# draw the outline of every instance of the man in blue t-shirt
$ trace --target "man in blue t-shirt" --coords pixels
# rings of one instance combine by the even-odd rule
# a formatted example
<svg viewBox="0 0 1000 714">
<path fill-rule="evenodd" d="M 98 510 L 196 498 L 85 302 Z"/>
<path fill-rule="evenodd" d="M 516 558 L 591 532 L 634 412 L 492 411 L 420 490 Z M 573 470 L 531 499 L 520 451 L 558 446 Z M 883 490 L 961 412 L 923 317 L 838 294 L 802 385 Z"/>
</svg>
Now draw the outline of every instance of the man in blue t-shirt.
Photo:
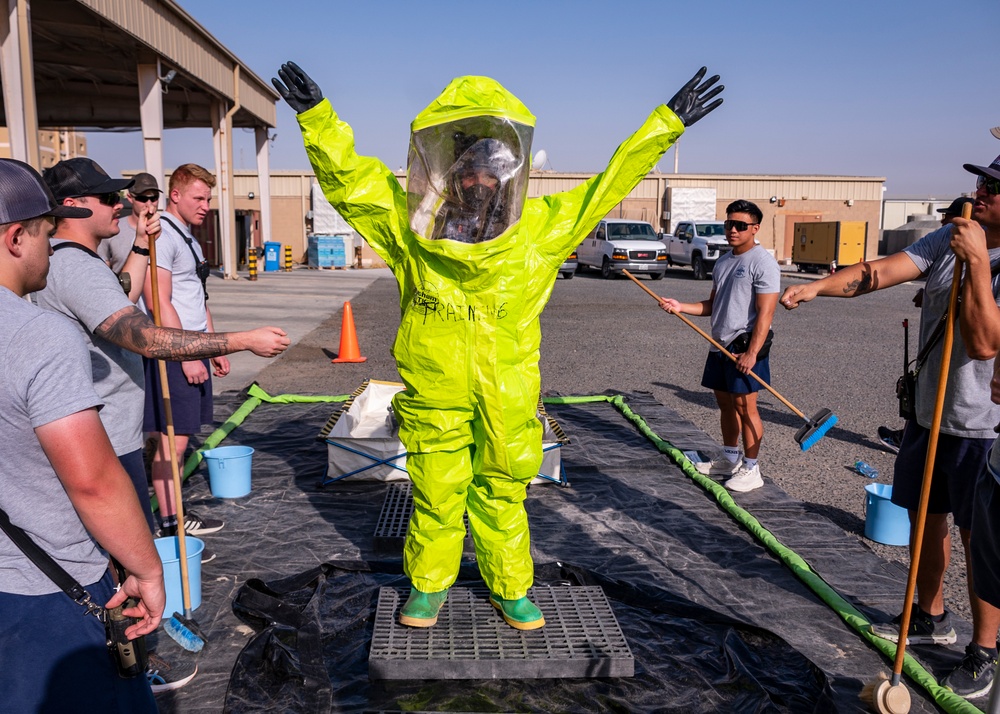
<svg viewBox="0 0 1000 714">
<path fill-rule="evenodd" d="M 771 326 L 780 289 L 780 269 L 774 257 L 755 241 L 763 215 L 759 207 L 750 201 L 739 200 L 727 205 L 727 219 L 724 224 L 727 242 L 733 249 L 718 260 L 713 268 L 713 289 L 708 299 L 695 303 L 682 303 L 673 299 L 661 298 L 660 306 L 668 312 L 711 317 L 711 336 L 737 358 L 735 363 L 713 346 L 707 358 L 701 385 L 713 390 L 719 407 L 723 442 L 723 458 L 713 460 L 706 470 L 707 474 L 728 477 L 723 485 L 736 492 L 749 492 L 763 485 L 758 459 L 764 426 L 757 408 L 757 393 L 763 386 L 749 375 L 751 371 L 764 381 L 770 383 L 769 349 Z M 744 451 L 742 460 L 738 444 L 742 435 Z"/>
<path fill-rule="evenodd" d="M 165 601 L 162 567 L 133 486 L 119 463 L 97 411 L 103 405 L 93 387 L 89 354 L 77 329 L 63 317 L 35 306 L 22 297 L 46 286 L 53 218 L 89 219 L 93 212 L 83 207 L 58 206 L 35 170 L 22 162 L 0 158 L 0 310 L 4 327 L 0 336 L 0 509 L 85 590 L 96 606 L 115 607 L 131 596 L 139 602 L 123 613 L 139 619 L 125 631 L 131 639 L 152 632 L 160 621 Z M 146 676 L 121 679 L 107 649 L 104 624 L 53 582 L 5 533 L 0 532 L 0 637 L 5 654 L 0 672 L 4 711 L 147 712 L 158 711 Z M 109 554 L 128 572 L 117 593 L 108 565 Z"/>
</svg>

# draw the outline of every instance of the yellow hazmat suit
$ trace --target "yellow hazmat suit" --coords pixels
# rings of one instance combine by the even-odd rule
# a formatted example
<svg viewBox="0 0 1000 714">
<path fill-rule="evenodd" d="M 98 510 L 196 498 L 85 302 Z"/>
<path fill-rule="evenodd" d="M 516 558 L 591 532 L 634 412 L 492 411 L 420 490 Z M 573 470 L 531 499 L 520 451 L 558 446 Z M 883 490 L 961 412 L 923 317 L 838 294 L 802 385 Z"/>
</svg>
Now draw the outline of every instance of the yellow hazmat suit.
<svg viewBox="0 0 1000 714">
<path fill-rule="evenodd" d="M 527 483 L 537 474 L 542 459 L 541 428 L 536 412 L 540 391 L 539 356 L 540 338 L 539 316 L 549 298 L 561 263 L 607 213 L 623 200 L 685 129 L 680 119 L 664 104 L 656 108 L 637 132 L 618 147 L 607 169 L 569 192 L 525 200 L 533 117 L 520 101 L 491 78 L 465 76 L 452 81 L 439 98 L 415 118 L 408 167 L 408 193 L 382 161 L 356 154 L 352 128 L 338 118 L 327 99 L 298 115 L 307 153 L 327 199 L 388 265 L 399 282 L 402 319 L 392 351 L 406 388 L 393 400 L 413 488 L 415 508 L 406 539 L 403 568 L 417 590 L 430 594 L 450 588 L 458 573 L 464 535 L 463 514 L 467 511 L 481 573 L 491 593 L 509 601 L 524 597 L 534 578 L 524 501 Z M 446 172 L 460 152 L 457 144 L 462 133 L 500 137 L 513 149 L 504 203 L 506 223 L 472 243 L 437 238 L 449 190 Z M 480 126 L 492 120 L 500 128 L 493 133 Z"/>
</svg>

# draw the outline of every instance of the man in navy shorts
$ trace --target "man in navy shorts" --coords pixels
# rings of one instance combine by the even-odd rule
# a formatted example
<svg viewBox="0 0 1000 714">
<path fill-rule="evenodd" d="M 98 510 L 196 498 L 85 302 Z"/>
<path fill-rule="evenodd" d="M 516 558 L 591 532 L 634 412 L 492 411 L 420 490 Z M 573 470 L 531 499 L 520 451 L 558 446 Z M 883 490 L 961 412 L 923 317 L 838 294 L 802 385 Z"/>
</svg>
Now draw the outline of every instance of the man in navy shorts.
<svg viewBox="0 0 1000 714">
<path fill-rule="evenodd" d="M 754 203 L 739 199 L 727 206 L 726 239 L 733 250 L 719 258 L 713 269 L 713 289 L 708 299 L 697 303 L 681 303 L 674 299 L 662 298 L 659 305 L 668 312 L 711 317 L 712 337 L 738 359 L 734 362 L 713 346 L 708 355 L 701 384 L 714 391 L 720 410 L 724 451 L 723 458 L 713 460 L 707 470 L 708 475 L 726 476 L 725 487 L 743 493 L 763 486 L 758 460 L 764 426 L 757 410 L 757 393 L 763 386 L 749 375 L 751 371 L 766 382 L 770 382 L 769 349 L 771 327 L 780 289 L 780 269 L 774 257 L 755 240 L 763 215 Z M 744 450 L 742 459 L 738 446 L 742 435 Z"/>
<path fill-rule="evenodd" d="M 990 573 L 975 567 L 970 551 L 977 481 L 984 472 L 1000 414 L 1000 407 L 989 400 L 994 358 L 1000 348 L 1000 198 L 1000 156 L 989 166 L 963 165 L 979 177 L 970 220 L 957 218 L 893 256 L 850 266 L 814 283 L 787 288 L 780 303 L 789 310 L 818 296 L 853 297 L 925 276 L 926 280 L 921 310 L 919 349 L 931 346 L 916 385 L 916 417 L 907 422 L 894 469 L 892 502 L 910 511 L 912 537 L 920 498 L 929 433 L 934 416 L 943 341 L 938 327 L 947 311 L 956 258 L 965 264 L 953 347 L 916 581 L 916 600 L 907 635 L 908 644 L 952 644 L 958 639 L 944 602 L 944 576 L 950 561 L 951 543 L 948 516 L 951 512 L 965 548 L 974 635 L 960 664 L 940 682 L 943 686 L 967 698 L 983 696 L 990 690 L 997 660 L 996 638 L 1000 627 L 1000 608 L 976 595 L 976 585 Z M 893 641 L 899 641 L 900 615 L 889 622 L 872 624 L 872 634 Z M 988 570 L 995 568 L 995 550 Z"/>
</svg>

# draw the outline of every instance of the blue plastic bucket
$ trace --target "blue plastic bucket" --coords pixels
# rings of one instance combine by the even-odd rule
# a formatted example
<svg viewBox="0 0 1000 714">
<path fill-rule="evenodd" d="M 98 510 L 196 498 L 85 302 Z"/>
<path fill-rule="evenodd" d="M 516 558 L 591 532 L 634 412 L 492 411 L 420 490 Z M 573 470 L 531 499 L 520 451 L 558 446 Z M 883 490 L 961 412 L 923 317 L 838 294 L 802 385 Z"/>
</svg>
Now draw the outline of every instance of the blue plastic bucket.
<svg viewBox="0 0 1000 714">
<path fill-rule="evenodd" d="M 251 471 L 253 448 L 245 446 L 224 446 L 204 451 L 202 455 L 208 465 L 210 488 L 213 496 L 220 498 L 238 498 L 248 495 L 251 490 Z"/>
<path fill-rule="evenodd" d="M 865 485 L 865 537 L 876 542 L 888 545 L 901 546 L 909 545 L 910 529 L 909 515 L 907 510 L 891 502 L 892 486 L 887 484 L 873 483 Z"/>
<path fill-rule="evenodd" d="M 173 536 L 154 539 L 157 551 L 163 566 L 166 600 L 163 617 L 168 619 L 175 612 L 184 614 L 181 580 L 181 570 L 178 538 Z M 201 555 L 205 545 L 200 539 L 190 536 L 185 536 L 188 577 L 190 585 L 191 610 L 197 609 L 201 603 Z"/>
</svg>

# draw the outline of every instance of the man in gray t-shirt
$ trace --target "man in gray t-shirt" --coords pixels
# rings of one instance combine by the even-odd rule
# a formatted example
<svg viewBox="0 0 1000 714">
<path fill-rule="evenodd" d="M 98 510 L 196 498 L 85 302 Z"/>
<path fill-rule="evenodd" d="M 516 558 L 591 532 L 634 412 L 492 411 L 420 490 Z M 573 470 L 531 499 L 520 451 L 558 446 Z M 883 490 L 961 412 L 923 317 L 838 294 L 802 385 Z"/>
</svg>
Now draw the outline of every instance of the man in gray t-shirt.
<svg viewBox="0 0 1000 714">
<path fill-rule="evenodd" d="M 81 157 L 60 162 L 46 171 L 44 177 L 55 198 L 65 206 L 88 208 L 93 213 L 88 219 L 60 218 L 53 236 L 53 248 L 48 286 L 34 295 L 37 305 L 69 317 L 80 331 L 90 351 L 94 384 L 105 405 L 101 415 L 120 461 L 127 470 L 144 505 L 151 530 L 155 526 L 149 507 L 147 480 L 142 457 L 142 427 L 145 387 L 142 357 L 175 360 L 214 356 L 249 349 L 262 356 L 276 356 L 290 343 L 284 333 L 276 328 L 261 328 L 250 332 L 210 334 L 158 327 L 133 303 L 139 292 L 126 296 L 114 274 L 97 254 L 100 244 L 118 233 L 121 207 L 118 191 L 132 186 L 132 180 L 111 178 L 91 159 Z M 159 232 L 158 217 L 148 209 L 138 217 L 135 257 L 148 262 L 148 235 Z M 132 273 L 133 286 L 143 287 L 146 271 L 143 263 L 142 271 Z"/>
<path fill-rule="evenodd" d="M 727 476 L 724 486 L 734 491 L 746 492 L 763 486 L 758 457 L 763 434 L 763 424 L 757 408 L 757 392 L 763 387 L 748 374 L 752 372 L 766 382 L 770 382 L 769 348 L 771 327 L 780 288 L 780 269 L 774 257 L 755 240 L 763 214 L 753 202 L 738 200 L 727 206 L 726 237 L 732 250 L 720 258 L 713 267 L 713 290 L 708 299 L 697 303 L 681 303 L 677 300 L 661 298 L 661 307 L 668 312 L 711 317 L 712 337 L 736 357 L 735 363 L 714 347 L 709 351 L 701 385 L 713 390 L 719 407 L 723 445 L 723 457 L 712 461 L 704 471 L 709 475 Z M 742 437 L 744 447 L 743 458 L 740 457 L 739 442 Z"/>
<path fill-rule="evenodd" d="M 0 307 L 4 328 L 0 333 L 0 506 L 11 521 L 86 590 L 95 606 L 116 607 L 132 595 L 139 603 L 124 613 L 139 619 L 125 631 L 130 639 L 154 631 L 165 603 L 162 567 L 131 484 L 116 459 L 97 411 L 102 404 L 92 385 L 88 353 L 78 332 L 65 318 L 30 304 L 22 296 L 45 287 L 53 217 L 86 221 L 92 212 L 81 207 L 57 206 L 38 174 L 28 164 L 0 158 Z M 4 711 L 157 711 L 146 677 L 122 679 L 107 652 L 104 625 L 45 575 L 4 532 L 0 532 L 0 607 L 5 653 L 0 679 Z M 108 567 L 109 553 L 129 572 L 117 594 Z M 70 682 L 72 686 L 53 686 L 53 682 Z"/>
<path fill-rule="evenodd" d="M 965 549 L 974 635 L 962 662 L 941 683 L 964 696 L 977 696 L 992 680 L 992 667 L 981 666 L 984 661 L 996 662 L 1000 610 L 977 596 L 972 586 L 970 549 L 977 477 L 984 471 L 1000 413 L 1000 407 L 991 403 L 989 383 L 992 375 L 995 337 L 991 333 L 1000 300 L 1000 222 L 985 234 L 974 221 L 957 217 L 953 223 L 930 233 L 900 253 L 846 267 L 821 280 L 788 288 L 780 300 L 785 309 L 793 309 L 817 296 L 853 297 L 926 276 L 921 312 L 919 350 L 931 344 L 927 359 L 917 377 L 916 418 L 907 422 L 894 468 L 892 502 L 910 510 L 911 536 L 915 531 L 939 380 L 944 341 L 936 330 L 947 310 L 956 258 L 964 263 L 959 305 L 948 375 L 917 572 L 915 607 L 911 614 L 907 635 L 910 644 L 952 644 L 958 639 L 944 601 L 944 578 L 951 550 L 949 512 L 957 526 Z M 898 642 L 902 615 L 890 622 L 873 624 L 872 634 Z M 978 191 L 972 215 L 978 221 L 994 220 L 987 215 Z"/>
</svg>

